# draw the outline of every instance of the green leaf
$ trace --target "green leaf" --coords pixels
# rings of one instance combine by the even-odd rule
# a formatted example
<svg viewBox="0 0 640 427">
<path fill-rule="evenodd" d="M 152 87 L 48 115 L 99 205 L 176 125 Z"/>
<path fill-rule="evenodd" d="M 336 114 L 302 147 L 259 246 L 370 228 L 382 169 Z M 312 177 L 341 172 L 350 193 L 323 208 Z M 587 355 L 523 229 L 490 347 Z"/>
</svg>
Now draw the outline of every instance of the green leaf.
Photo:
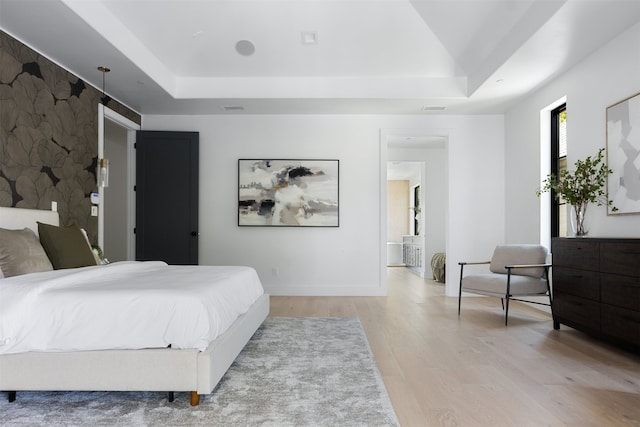
<svg viewBox="0 0 640 427">
<path fill-rule="evenodd" d="M 556 198 L 565 200 L 569 204 L 576 206 L 586 203 L 595 203 L 599 206 L 605 205 L 612 206 L 612 211 L 617 211 L 616 207 L 612 205 L 612 201 L 608 199 L 603 188 L 605 186 L 608 175 L 614 172 L 604 162 L 604 154 L 605 148 L 601 148 L 594 159 L 590 156 L 583 160 L 578 159 L 575 163 L 575 170 L 572 172 L 568 170 L 564 170 L 560 172 L 559 177 L 552 173 L 547 175 L 546 179 L 542 181 L 543 186 L 536 191 L 536 195 L 540 197 L 542 193 L 554 190 Z"/>
</svg>

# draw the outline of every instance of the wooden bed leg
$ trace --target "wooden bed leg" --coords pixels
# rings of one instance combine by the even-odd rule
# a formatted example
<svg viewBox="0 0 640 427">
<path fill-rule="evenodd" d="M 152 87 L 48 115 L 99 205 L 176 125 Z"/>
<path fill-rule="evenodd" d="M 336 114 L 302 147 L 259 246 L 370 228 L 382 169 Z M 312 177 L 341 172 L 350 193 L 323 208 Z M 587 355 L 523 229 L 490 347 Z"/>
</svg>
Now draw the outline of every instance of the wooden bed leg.
<svg viewBox="0 0 640 427">
<path fill-rule="evenodd" d="M 196 391 L 192 391 L 191 394 L 191 398 L 190 400 L 191 406 L 197 406 L 199 405 L 200 397 Z"/>
<path fill-rule="evenodd" d="M 8 394 L 8 401 L 10 402 L 14 402 L 16 399 L 16 391 L 9 391 Z"/>
<path fill-rule="evenodd" d="M 174 400 L 174 392 L 168 392 L 167 395 L 168 402 L 173 402 Z"/>
</svg>

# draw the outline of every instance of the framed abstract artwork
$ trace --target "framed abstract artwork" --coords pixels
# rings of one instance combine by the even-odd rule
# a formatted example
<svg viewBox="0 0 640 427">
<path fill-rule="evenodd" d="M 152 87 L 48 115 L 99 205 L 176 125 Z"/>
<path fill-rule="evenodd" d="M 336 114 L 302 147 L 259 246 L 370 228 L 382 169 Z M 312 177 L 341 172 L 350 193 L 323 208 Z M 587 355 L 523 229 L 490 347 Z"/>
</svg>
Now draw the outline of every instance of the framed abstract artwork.
<svg viewBox="0 0 640 427">
<path fill-rule="evenodd" d="M 618 210 L 613 213 L 611 205 L 608 208 L 607 215 L 628 214 L 640 214 L 640 209 L 640 92 L 606 108 L 607 165 L 613 172 L 608 176 L 607 185 L 608 196 Z"/>
<path fill-rule="evenodd" d="M 278 226 L 301 227 L 339 227 L 339 160 L 248 159 L 238 159 L 238 226 Z"/>
</svg>

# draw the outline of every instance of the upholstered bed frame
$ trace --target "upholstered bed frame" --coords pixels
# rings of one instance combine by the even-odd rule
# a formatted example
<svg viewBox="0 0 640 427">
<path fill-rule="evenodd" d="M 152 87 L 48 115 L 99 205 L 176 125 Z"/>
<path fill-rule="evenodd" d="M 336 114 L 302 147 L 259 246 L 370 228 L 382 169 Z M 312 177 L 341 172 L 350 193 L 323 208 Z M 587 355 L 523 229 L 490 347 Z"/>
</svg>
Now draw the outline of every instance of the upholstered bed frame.
<svg viewBox="0 0 640 427">
<path fill-rule="evenodd" d="M 175 392 L 191 392 L 191 405 L 198 405 L 200 395 L 211 393 L 237 356 L 269 313 L 269 297 L 266 293 L 222 335 L 214 340 L 205 351 L 172 349 L 112 350 L 68 352 L 36 352 L 0 355 L 0 390 L 9 392 L 9 400 L 15 400 L 16 392 L 29 390 L 160 391 L 170 392 L 170 400 Z M 10 229 L 30 228 L 37 232 L 36 221 L 58 225 L 58 213 L 49 211 L 0 207 L 0 227 Z"/>
</svg>

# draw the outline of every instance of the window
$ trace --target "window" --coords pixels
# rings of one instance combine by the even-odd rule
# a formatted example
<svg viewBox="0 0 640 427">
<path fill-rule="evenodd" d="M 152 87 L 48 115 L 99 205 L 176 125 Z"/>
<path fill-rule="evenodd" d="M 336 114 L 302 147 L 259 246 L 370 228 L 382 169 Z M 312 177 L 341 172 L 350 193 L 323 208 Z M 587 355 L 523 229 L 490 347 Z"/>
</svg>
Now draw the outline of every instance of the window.
<svg viewBox="0 0 640 427">
<path fill-rule="evenodd" d="M 564 104 L 551 111 L 551 172 L 557 175 L 567 168 L 567 134 L 566 130 L 567 116 L 566 104 Z M 551 237 L 567 237 L 567 232 L 568 205 L 564 199 L 557 200 L 555 196 L 555 192 L 551 192 Z"/>
</svg>

